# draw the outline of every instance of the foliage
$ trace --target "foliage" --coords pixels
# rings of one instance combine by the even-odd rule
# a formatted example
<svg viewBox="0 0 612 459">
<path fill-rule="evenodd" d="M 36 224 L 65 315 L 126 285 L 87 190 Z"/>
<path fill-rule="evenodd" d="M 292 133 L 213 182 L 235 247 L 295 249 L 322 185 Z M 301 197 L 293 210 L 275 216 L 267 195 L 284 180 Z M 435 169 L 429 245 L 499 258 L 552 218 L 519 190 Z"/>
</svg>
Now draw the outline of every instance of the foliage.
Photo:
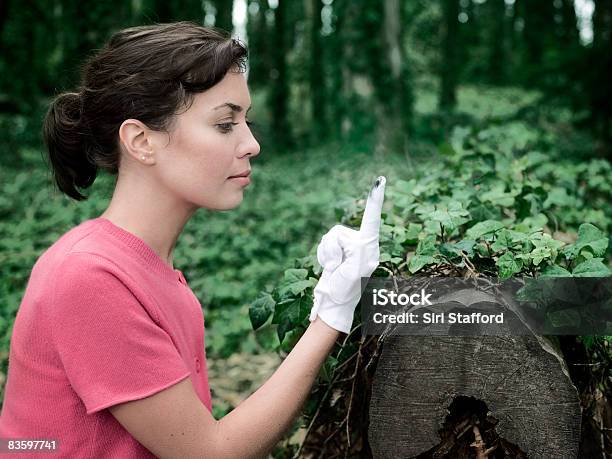
<svg viewBox="0 0 612 459">
<path fill-rule="evenodd" d="M 456 127 L 433 161 L 399 171 L 395 180 L 388 180 L 380 236 L 380 264 L 373 276 L 437 274 L 468 277 L 477 273 L 506 278 L 519 275 L 536 276 L 611 276 L 608 234 L 611 229 L 610 201 L 612 192 L 609 181 L 610 164 L 603 160 L 576 162 L 556 156 L 552 148 L 556 141 L 552 133 L 512 120 Z M 359 338 L 359 307 L 353 331 L 342 343 L 338 343 L 324 364 L 305 411 L 305 420 L 309 422 L 308 436 L 300 447 L 322 443 L 312 427 L 324 422 L 326 426 L 338 425 L 353 416 L 354 435 L 358 437 L 363 425 L 359 412 L 351 414 L 351 404 L 338 403 L 338 398 L 353 400 L 354 394 L 367 390 L 367 386 L 354 386 L 356 375 L 366 375 L 378 346 Z M 252 325 L 256 330 L 272 317 L 271 324 L 276 324 L 280 351 L 289 352 L 307 326 L 314 286 L 321 271 L 314 248 L 308 255 L 294 260 L 293 265 L 274 289 L 263 293 L 250 307 Z M 346 200 L 336 211 L 342 224 L 358 228 L 365 200 Z M 324 429 L 324 439 L 344 435 L 336 429 Z M 363 361 L 352 370 L 356 356 Z M 320 420 L 321 412 L 326 412 L 325 421 Z"/>
</svg>

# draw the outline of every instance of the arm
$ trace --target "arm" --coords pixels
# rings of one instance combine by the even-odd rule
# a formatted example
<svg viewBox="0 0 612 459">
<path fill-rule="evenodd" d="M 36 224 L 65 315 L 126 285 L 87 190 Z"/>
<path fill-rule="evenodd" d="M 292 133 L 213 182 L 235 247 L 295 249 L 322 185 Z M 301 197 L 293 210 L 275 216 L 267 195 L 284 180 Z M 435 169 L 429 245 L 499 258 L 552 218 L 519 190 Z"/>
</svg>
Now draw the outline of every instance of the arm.
<svg viewBox="0 0 612 459">
<path fill-rule="evenodd" d="M 230 457 L 237 456 L 246 457 L 245 452 L 252 452 L 254 458 L 272 450 L 272 449 L 297 416 L 302 405 L 306 399 L 322 364 L 331 350 L 340 332 L 330 327 L 321 320 L 312 322 L 296 345 L 272 376 L 255 392 L 230 413 L 219 421 L 219 434 L 221 438 L 221 449 Z"/>
<path fill-rule="evenodd" d="M 291 425 L 307 397 L 322 364 L 340 333 L 318 319 L 311 323 L 301 338 L 276 371 L 262 386 L 225 417 L 217 421 L 203 405 L 195 393 L 189 378 L 182 381 L 165 390 L 144 399 L 132 401 L 110 407 L 110 411 L 126 430 L 154 454 L 162 458 L 202 458 L 265 457 Z"/>
<path fill-rule="evenodd" d="M 109 409 L 119 422 L 141 443 L 159 457 L 178 458 L 205 457 L 209 458 L 264 457 L 271 451 L 282 435 L 290 426 L 308 395 L 321 366 L 338 336 L 338 330 L 348 334 L 352 323 L 353 314 L 360 297 L 360 281 L 362 277 L 369 277 L 379 263 L 379 231 L 386 178 L 379 176 L 370 192 L 359 231 L 337 225 L 324 236 L 317 250 L 317 257 L 325 271 L 314 290 L 314 302 L 309 319 L 311 323 L 296 345 L 273 375 L 254 393 L 221 420 L 216 421 L 197 398 L 189 379 L 183 381 L 146 399 L 126 403 Z"/>
</svg>

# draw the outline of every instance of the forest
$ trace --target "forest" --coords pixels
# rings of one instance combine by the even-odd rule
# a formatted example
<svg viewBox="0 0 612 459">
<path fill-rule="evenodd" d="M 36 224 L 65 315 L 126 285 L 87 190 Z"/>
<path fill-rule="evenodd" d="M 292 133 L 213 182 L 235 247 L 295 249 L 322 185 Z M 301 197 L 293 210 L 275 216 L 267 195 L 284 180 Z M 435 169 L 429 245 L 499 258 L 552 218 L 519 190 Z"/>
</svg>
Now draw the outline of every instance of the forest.
<svg viewBox="0 0 612 459">
<path fill-rule="evenodd" d="M 99 175 L 84 201 L 75 202 L 54 188 L 41 136 L 42 119 L 55 94 L 78 87 L 82 62 L 119 29 L 142 24 L 187 21 L 221 29 L 247 45 L 249 52 L 247 79 L 253 103 L 249 116 L 262 153 L 253 160 L 253 180 L 240 207 L 227 213 L 202 209 L 189 221 L 176 247 L 174 259 L 203 307 L 206 326 L 206 349 L 215 418 L 226 415 L 268 378 L 306 330 L 315 285 L 322 272 L 315 253 L 321 237 L 336 223 L 358 228 L 372 179 L 384 174 L 387 184 L 380 237 L 380 264 L 373 276 L 541 277 L 610 277 L 612 264 L 612 154 L 612 2 L 605 0 L 147 0 L 87 2 L 72 0 L 0 0 L 0 377 L 0 401 L 6 377 L 12 326 L 33 265 L 39 256 L 70 227 L 104 212 L 113 191 L 114 176 Z M 379 336 L 362 337 L 358 315 L 351 333 L 341 338 L 324 364 L 301 415 L 270 457 L 376 457 L 368 409 L 377 362 L 385 346 Z M 580 405 L 579 458 L 612 456 L 612 334 L 569 335 L 559 332 L 550 338 L 564 361 Z M 476 456 L 473 437 L 454 433 L 417 457 L 529 457 L 495 434 L 482 440 L 496 451 Z"/>
</svg>

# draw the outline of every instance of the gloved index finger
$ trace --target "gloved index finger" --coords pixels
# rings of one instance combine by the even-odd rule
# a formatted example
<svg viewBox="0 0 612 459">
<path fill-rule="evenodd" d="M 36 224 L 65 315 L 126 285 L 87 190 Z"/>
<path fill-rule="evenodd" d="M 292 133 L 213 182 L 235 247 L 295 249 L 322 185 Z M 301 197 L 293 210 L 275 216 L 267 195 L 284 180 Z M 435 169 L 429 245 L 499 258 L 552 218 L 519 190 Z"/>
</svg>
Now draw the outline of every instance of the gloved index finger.
<svg viewBox="0 0 612 459">
<path fill-rule="evenodd" d="M 373 186 L 369 193 L 360 229 L 361 236 L 368 239 L 371 238 L 378 237 L 380 228 L 382 207 L 383 205 L 386 180 L 385 176 L 379 176 Z"/>
</svg>

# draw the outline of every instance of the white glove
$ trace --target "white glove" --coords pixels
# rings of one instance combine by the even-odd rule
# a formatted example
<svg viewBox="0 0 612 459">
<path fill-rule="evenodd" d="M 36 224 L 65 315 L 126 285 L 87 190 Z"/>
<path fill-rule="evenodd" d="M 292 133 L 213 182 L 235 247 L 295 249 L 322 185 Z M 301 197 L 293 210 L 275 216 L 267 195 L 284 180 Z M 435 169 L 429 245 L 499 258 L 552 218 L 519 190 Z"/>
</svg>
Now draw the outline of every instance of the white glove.
<svg viewBox="0 0 612 459">
<path fill-rule="evenodd" d="M 318 316 L 331 327 L 344 333 L 349 333 L 353 322 L 354 312 L 362 294 L 361 277 L 369 278 L 379 264 L 379 233 L 386 180 L 382 175 L 376 181 L 369 194 L 359 231 L 340 225 L 335 226 L 323 236 L 317 250 L 317 259 L 324 270 L 314 290 L 314 300 L 309 319 L 312 323 Z"/>
</svg>

